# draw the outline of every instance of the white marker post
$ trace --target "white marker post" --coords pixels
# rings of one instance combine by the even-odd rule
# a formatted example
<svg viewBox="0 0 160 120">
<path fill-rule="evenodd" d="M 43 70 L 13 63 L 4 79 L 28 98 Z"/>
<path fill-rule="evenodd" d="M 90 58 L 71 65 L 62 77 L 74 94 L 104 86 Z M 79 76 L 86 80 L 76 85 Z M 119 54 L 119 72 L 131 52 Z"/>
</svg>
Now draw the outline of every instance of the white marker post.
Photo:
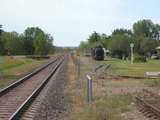
<svg viewBox="0 0 160 120">
<path fill-rule="evenodd" d="M 89 75 L 85 76 L 87 77 L 87 102 L 90 103 L 91 103 L 92 99 L 92 79 Z"/>
<path fill-rule="evenodd" d="M 133 51 L 134 43 L 132 43 L 130 44 L 131 52 L 131 64 L 133 64 L 134 57 L 133 56 Z"/>
</svg>

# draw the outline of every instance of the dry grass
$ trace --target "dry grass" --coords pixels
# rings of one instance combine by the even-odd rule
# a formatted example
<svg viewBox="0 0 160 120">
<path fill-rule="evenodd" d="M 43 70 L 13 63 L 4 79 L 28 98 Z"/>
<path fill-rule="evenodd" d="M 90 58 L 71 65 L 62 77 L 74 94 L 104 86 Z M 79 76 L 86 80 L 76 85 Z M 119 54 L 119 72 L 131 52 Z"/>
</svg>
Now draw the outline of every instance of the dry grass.
<svg viewBox="0 0 160 120">
<path fill-rule="evenodd" d="M 3 57 L 3 62 L 4 60 L 3 64 L 0 65 L 0 88 L 2 88 L 8 85 L 9 84 L 10 84 L 27 74 L 42 64 L 43 64 L 48 61 L 47 60 L 43 60 L 39 61 L 30 59 L 26 59 L 25 57 L 13 57 L 15 58 L 7 57 Z"/>
<path fill-rule="evenodd" d="M 97 74 L 100 74 L 98 73 L 93 73 L 95 66 L 98 65 L 102 64 L 101 62 L 97 62 L 87 58 L 82 57 L 81 60 L 81 72 L 80 79 L 83 84 L 82 85 L 79 89 L 73 87 L 72 90 L 75 92 L 72 92 L 72 96 L 76 96 L 75 101 L 71 101 L 75 104 L 71 104 L 73 105 L 72 115 L 71 113 L 70 116 L 69 120 L 115 120 L 120 119 L 118 120 L 123 120 L 123 118 L 122 114 L 130 110 L 130 104 L 132 104 L 134 100 L 132 95 L 140 88 L 143 87 L 143 82 L 133 79 L 127 80 L 129 79 L 116 79 L 111 76 L 104 77 L 97 77 Z M 93 78 L 93 96 L 94 96 L 92 104 L 88 106 L 86 103 L 85 98 L 85 76 L 86 74 L 90 74 Z M 75 79 L 74 85 L 76 86 L 76 81 Z M 78 104 L 81 103 L 83 104 Z"/>
<path fill-rule="evenodd" d="M 82 95 L 81 89 L 78 89 L 77 84 L 77 79 L 76 81 L 77 76 L 76 76 L 77 74 L 76 67 L 74 63 L 73 64 L 73 60 L 70 56 L 68 66 L 68 78 L 67 85 L 65 91 L 66 98 L 69 105 L 69 110 L 70 108 L 69 116 L 68 114 L 67 120 L 73 120 L 77 119 L 78 120 L 76 116 L 78 116 L 76 115 L 83 111 L 84 105 L 84 103 Z"/>
<path fill-rule="evenodd" d="M 151 84 L 149 83 L 144 84 L 145 79 L 137 79 L 133 77 L 128 78 L 116 76 L 118 75 L 137 76 L 144 76 L 145 71 L 155 71 L 159 69 L 160 68 L 154 66 L 158 66 L 158 61 L 149 61 L 148 64 L 143 64 L 138 63 L 133 66 L 126 62 L 118 60 L 104 61 L 103 62 L 99 61 L 94 61 L 89 58 L 83 57 L 81 57 L 80 80 L 81 85 L 77 83 L 79 83 L 76 79 L 76 69 L 74 64 L 73 63 L 72 59 L 70 59 L 69 68 L 69 77 L 68 84 L 66 88 L 66 92 L 71 105 L 72 111 L 67 120 L 128 120 L 133 118 L 135 120 L 139 117 L 140 118 L 139 120 L 144 117 L 140 114 L 137 115 L 135 114 L 139 112 L 135 109 L 134 99 L 134 95 L 141 91 L 142 89 L 147 88 L 147 90 L 149 85 L 152 86 L 157 85 L 157 81 L 151 82 Z M 90 74 L 93 78 L 93 100 L 92 104 L 88 105 L 86 104 L 85 97 L 85 84 L 86 74 Z M 112 64 L 111 71 L 108 71 L 111 73 L 107 73 L 103 75 L 98 73 L 99 72 L 93 72 L 95 67 L 96 66 L 101 64 Z M 133 112 L 132 118 L 128 117 L 131 116 L 128 114 L 132 113 L 132 109 L 136 112 Z"/>
</svg>

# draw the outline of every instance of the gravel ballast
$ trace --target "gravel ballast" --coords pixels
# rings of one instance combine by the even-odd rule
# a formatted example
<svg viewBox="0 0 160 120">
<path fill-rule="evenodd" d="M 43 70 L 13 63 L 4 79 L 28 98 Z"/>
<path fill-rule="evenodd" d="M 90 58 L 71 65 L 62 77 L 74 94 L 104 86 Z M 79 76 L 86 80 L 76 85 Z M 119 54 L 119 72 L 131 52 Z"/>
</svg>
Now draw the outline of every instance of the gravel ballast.
<svg viewBox="0 0 160 120">
<path fill-rule="evenodd" d="M 64 116 L 67 110 L 67 104 L 65 102 L 65 98 L 64 100 L 65 95 L 64 94 L 65 86 L 67 79 L 67 66 L 68 60 L 69 59 L 65 60 L 61 68 L 57 71 L 56 75 L 53 76 L 47 85 L 44 89 L 45 92 L 41 92 L 43 93 L 43 99 L 41 101 L 37 111 L 34 117 L 34 120 L 63 120 L 64 118 Z"/>
</svg>

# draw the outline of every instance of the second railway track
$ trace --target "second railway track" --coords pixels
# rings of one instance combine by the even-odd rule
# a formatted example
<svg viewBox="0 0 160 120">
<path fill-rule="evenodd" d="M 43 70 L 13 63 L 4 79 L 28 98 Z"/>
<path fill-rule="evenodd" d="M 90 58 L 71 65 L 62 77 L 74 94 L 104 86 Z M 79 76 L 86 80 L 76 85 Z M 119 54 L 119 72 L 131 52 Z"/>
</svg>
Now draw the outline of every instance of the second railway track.
<svg viewBox="0 0 160 120">
<path fill-rule="evenodd" d="M 136 102 L 139 108 L 140 112 L 144 114 L 147 118 L 155 119 L 156 120 L 160 120 L 160 108 L 159 107 L 154 105 L 154 106 L 145 101 L 139 97 L 136 97 Z"/>
<path fill-rule="evenodd" d="M 0 91 L 0 120 L 18 120 L 21 113 L 25 110 L 27 106 L 29 106 L 33 99 L 32 98 L 36 97 L 41 90 L 49 80 L 50 78 L 60 66 L 65 58 L 65 56 L 58 58 L 44 66 L 40 68 L 28 75 L 16 82 L 7 87 Z"/>
</svg>

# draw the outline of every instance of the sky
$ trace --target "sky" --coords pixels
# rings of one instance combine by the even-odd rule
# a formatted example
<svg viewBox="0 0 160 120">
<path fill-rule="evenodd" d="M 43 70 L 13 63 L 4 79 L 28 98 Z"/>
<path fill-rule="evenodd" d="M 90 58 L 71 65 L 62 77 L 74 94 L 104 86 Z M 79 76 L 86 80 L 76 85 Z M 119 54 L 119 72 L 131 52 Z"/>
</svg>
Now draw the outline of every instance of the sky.
<svg viewBox="0 0 160 120">
<path fill-rule="evenodd" d="M 160 24 L 160 9 L 159 4 L 160 6 L 160 0 L 0 0 L 0 24 L 2 24 L 5 31 L 16 31 L 22 33 L 28 27 L 34 27 L 38 26 L 47 33 L 50 33 L 54 38 L 54 45 L 59 46 L 79 46 L 80 42 L 88 39 L 89 35 L 95 31 L 99 33 L 104 33 L 110 35 L 115 28 L 121 28 L 132 29 L 133 23 L 139 20 L 144 19 L 151 19 L 155 23 Z"/>
</svg>

